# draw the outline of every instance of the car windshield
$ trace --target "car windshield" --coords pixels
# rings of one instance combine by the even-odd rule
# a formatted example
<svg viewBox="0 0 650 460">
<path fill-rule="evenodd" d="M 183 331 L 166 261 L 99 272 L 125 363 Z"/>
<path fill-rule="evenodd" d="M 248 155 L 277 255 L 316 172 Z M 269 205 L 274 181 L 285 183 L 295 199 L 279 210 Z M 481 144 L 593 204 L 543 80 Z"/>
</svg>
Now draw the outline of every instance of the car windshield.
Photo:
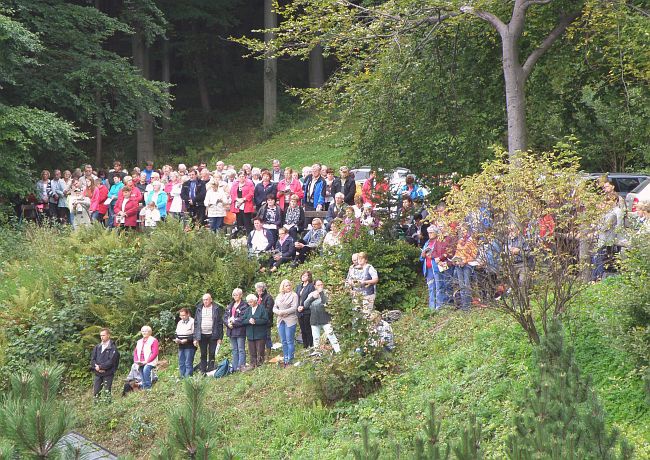
<svg viewBox="0 0 650 460">
<path fill-rule="evenodd" d="M 640 177 L 620 177 L 618 178 L 614 178 L 613 181 L 615 185 L 616 191 L 626 193 L 628 193 L 635 189 L 641 183 L 644 178 Z"/>
<path fill-rule="evenodd" d="M 369 170 L 353 170 L 355 181 L 365 181 L 369 176 Z"/>
</svg>

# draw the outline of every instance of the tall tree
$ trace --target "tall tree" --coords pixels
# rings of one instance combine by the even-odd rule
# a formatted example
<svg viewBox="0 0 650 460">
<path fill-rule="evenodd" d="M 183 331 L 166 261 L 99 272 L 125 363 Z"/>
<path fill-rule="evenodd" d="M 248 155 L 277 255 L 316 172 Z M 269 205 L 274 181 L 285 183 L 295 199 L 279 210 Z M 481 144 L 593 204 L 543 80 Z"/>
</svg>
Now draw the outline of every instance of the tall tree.
<svg viewBox="0 0 650 460">
<path fill-rule="evenodd" d="M 324 62 L 322 45 L 318 44 L 310 51 L 309 58 L 309 83 L 311 88 L 319 88 L 323 86 L 325 80 L 324 71 Z"/>
<path fill-rule="evenodd" d="M 266 128 L 272 127 L 275 123 L 277 118 L 277 59 L 269 53 L 264 60 L 264 112 L 263 123 Z M 277 14 L 275 10 L 273 0 L 264 0 L 264 41 L 268 47 L 275 37 L 273 30 L 277 27 Z"/>
<path fill-rule="evenodd" d="M 125 9 L 124 16 L 128 24 L 132 26 L 134 30 L 132 37 L 132 47 L 133 63 L 139 70 L 144 79 L 150 80 L 150 47 L 159 36 L 164 36 L 166 25 L 166 21 L 162 12 L 156 5 L 153 0 L 126 0 L 124 5 Z M 153 115 L 145 108 L 141 108 L 137 114 L 137 163 L 141 164 L 148 160 L 153 161 L 155 156 L 154 143 L 154 128 Z"/>
</svg>

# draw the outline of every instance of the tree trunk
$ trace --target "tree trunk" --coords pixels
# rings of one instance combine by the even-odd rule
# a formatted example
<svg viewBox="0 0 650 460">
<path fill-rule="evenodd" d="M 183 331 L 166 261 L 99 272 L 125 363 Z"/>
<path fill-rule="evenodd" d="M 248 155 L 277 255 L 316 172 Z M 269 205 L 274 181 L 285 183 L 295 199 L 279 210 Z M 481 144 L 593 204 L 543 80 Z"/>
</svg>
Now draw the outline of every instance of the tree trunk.
<svg viewBox="0 0 650 460">
<path fill-rule="evenodd" d="M 267 56 L 264 61 L 264 114 L 263 123 L 265 128 L 269 128 L 275 124 L 277 117 L 277 60 Z M 277 18 L 276 13 L 273 9 L 273 0 L 264 0 L 264 25 L 265 29 L 269 29 L 277 27 Z M 274 37 L 273 32 L 265 32 L 264 37 L 265 43 L 269 43 Z"/>
<path fill-rule="evenodd" d="M 526 79 L 519 62 L 518 43 L 510 34 L 504 34 L 502 41 L 503 59 L 502 59 L 505 84 L 507 117 L 508 125 L 508 150 L 510 157 L 513 157 L 517 151 L 523 151 L 527 150 L 527 133 L 526 110 L 525 87 Z"/>
<path fill-rule="evenodd" d="M 324 67 L 323 50 L 320 44 L 314 47 L 310 52 L 309 67 L 309 83 L 311 88 L 319 88 L 323 86 L 324 82 Z"/>
<path fill-rule="evenodd" d="M 103 162 L 102 137 L 102 129 L 103 119 L 101 105 L 101 95 L 99 91 L 96 91 L 95 96 L 95 104 L 97 112 L 96 115 L 96 141 L 95 164 L 97 168 L 100 168 Z M 94 6 L 96 9 L 101 11 L 101 0 L 94 0 Z"/>
<path fill-rule="evenodd" d="M 169 40 L 163 37 L 162 50 L 162 79 L 165 84 L 169 85 L 171 77 L 170 76 L 170 57 Z M 170 125 L 171 107 L 167 106 L 164 110 L 162 122 L 162 127 L 163 141 L 160 147 L 162 154 L 166 157 L 169 153 L 169 147 L 167 137 Z M 169 96 L 170 92 L 169 86 L 165 90 L 166 95 Z"/>
<path fill-rule="evenodd" d="M 208 88 L 204 69 L 202 61 L 200 56 L 196 55 L 194 58 L 194 62 L 197 81 L 201 105 L 203 112 L 208 113 L 212 112 Z"/>
<path fill-rule="evenodd" d="M 137 114 L 137 164 L 142 165 L 145 161 L 154 160 L 154 141 L 153 118 L 146 110 L 139 110 Z M 136 31 L 132 39 L 132 47 L 134 64 L 140 71 L 144 78 L 149 78 L 149 49 L 144 40 L 144 34 L 140 31 Z"/>
</svg>

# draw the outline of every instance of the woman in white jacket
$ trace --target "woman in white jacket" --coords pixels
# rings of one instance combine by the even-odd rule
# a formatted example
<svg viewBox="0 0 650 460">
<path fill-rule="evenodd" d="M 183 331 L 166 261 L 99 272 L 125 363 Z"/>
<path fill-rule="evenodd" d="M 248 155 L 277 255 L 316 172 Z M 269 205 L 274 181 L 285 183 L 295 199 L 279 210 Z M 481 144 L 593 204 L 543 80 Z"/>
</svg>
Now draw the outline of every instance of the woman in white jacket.
<svg viewBox="0 0 650 460">
<path fill-rule="evenodd" d="M 82 226 L 86 226 L 91 224 L 91 219 L 89 210 L 91 202 L 89 197 L 85 196 L 78 181 L 75 181 L 71 188 L 71 192 L 68 199 L 68 203 L 72 215 L 74 216 L 73 221 L 73 228 L 76 229 Z"/>
<path fill-rule="evenodd" d="M 207 190 L 204 203 L 207 212 L 207 216 L 210 224 L 210 229 L 214 232 L 216 232 L 223 226 L 224 218 L 230 206 L 231 200 L 230 195 L 226 189 L 226 183 L 221 180 L 213 178 L 208 184 Z"/>
<path fill-rule="evenodd" d="M 181 214 L 183 210 L 183 202 L 181 196 L 183 182 L 180 175 L 175 171 L 170 173 L 170 179 L 172 183 L 172 187 L 170 193 L 172 200 L 170 205 L 169 212 L 173 217 L 180 218 Z"/>
</svg>

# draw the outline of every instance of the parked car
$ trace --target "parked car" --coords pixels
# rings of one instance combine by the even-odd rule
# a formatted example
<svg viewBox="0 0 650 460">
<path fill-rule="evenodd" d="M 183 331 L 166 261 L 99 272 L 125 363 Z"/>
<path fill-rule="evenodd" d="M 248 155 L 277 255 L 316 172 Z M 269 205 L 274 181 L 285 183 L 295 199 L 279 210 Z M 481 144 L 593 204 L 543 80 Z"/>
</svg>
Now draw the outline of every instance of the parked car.
<svg viewBox="0 0 650 460">
<path fill-rule="evenodd" d="M 626 201 L 626 207 L 628 211 L 633 213 L 637 212 L 636 206 L 637 206 L 639 202 L 646 201 L 650 201 L 650 178 L 647 178 L 627 194 L 625 199 Z"/>
<path fill-rule="evenodd" d="M 649 175 L 637 173 L 588 173 L 587 177 L 591 180 L 597 180 L 605 176 L 614 186 L 616 192 L 624 198 L 634 189 L 639 186 L 642 182 L 650 177 Z"/>
</svg>

